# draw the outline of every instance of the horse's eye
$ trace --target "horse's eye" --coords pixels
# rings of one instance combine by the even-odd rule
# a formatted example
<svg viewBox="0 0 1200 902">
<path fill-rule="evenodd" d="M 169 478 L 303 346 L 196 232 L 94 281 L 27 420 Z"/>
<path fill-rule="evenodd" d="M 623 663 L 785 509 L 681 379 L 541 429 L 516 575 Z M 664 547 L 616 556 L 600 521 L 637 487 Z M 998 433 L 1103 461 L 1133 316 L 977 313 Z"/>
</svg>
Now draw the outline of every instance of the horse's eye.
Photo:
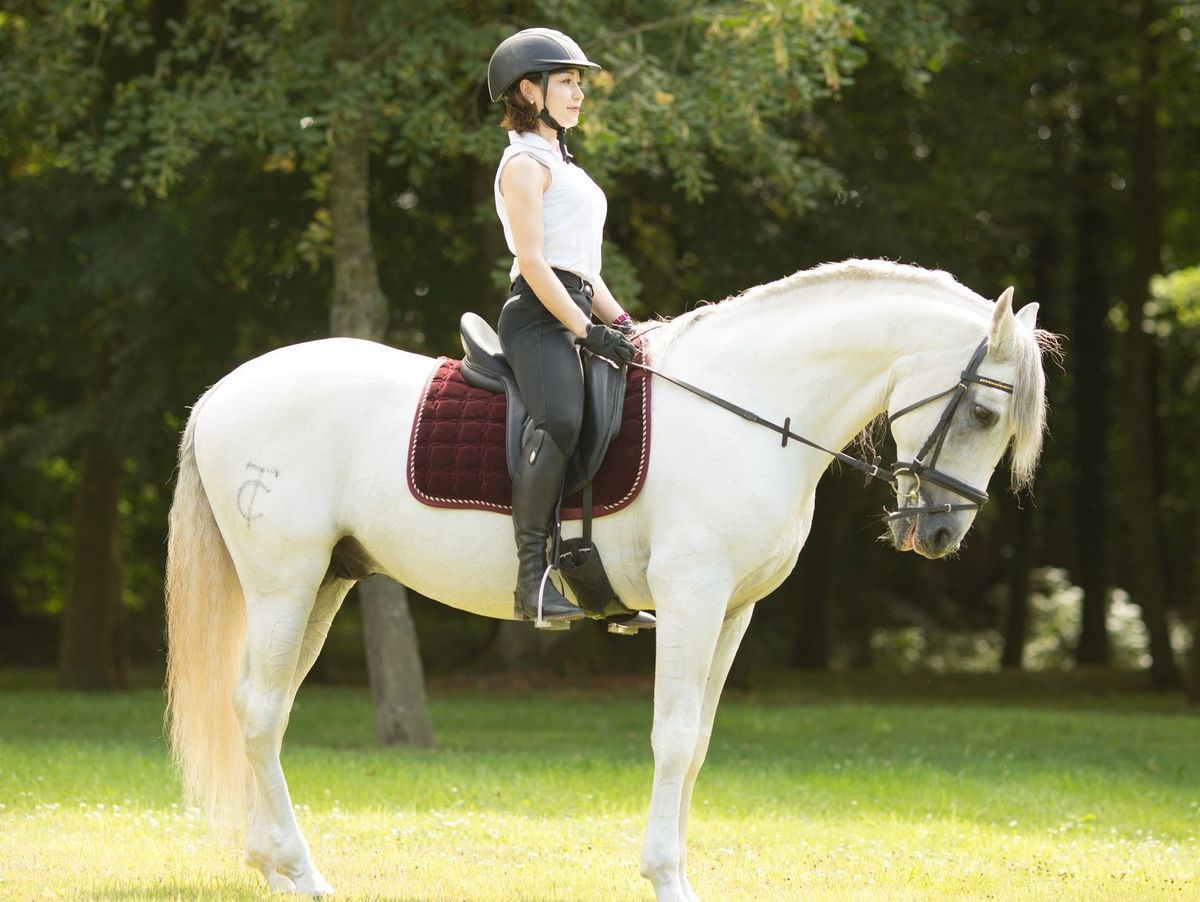
<svg viewBox="0 0 1200 902">
<path fill-rule="evenodd" d="M 983 426 L 990 426 L 996 421 L 997 417 L 996 413 L 988 408 L 980 404 L 974 404 L 971 411 L 973 419 L 979 424 Z"/>
</svg>

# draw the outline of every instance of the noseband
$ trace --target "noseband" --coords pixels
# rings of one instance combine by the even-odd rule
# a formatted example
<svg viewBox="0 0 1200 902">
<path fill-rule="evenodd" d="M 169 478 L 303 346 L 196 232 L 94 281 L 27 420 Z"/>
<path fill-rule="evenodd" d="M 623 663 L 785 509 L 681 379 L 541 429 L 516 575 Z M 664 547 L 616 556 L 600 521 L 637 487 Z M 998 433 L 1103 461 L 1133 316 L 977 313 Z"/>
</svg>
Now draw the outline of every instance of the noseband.
<svg viewBox="0 0 1200 902">
<path fill-rule="evenodd" d="M 988 494 L 936 469 L 935 465 L 949 430 L 951 420 L 972 382 L 1012 394 L 1014 385 L 978 375 L 977 370 L 986 355 L 988 344 L 986 337 L 976 349 L 959 381 L 952 387 L 907 406 L 888 418 L 889 429 L 898 418 L 947 395 L 951 396 L 939 420 L 913 461 L 898 461 L 892 465 L 889 472 L 882 467 L 880 457 L 868 463 L 845 453 L 828 449 L 790 431 L 790 416 L 780 426 L 711 393 L 639 362 L 630 362 L 629 365 L 650 372 L 751 422 L 780 433 L 784 448 L 790 439 L 826 453 L 845 464 L 865 473 L 869 478 L 885 481 L 898 493 L 898 477 L 907 476 L 913 478 L 913 488 L 904 496 L 911 504 L 889 512 L 886 520 L 891 521 L 927 513 L 946 513 L 961 510 L 978 510 L 988 501 Z M 917 506 L 922 502 L 922 481 L 935 484 L 969 499 L 969 503 Z"/>
<path fill-rule="evenodd" d="M 1012 394 L 1014 389 L 1011 384 L 978 375 L 977 370 L 986 355 L 988 343 L 985 338 L 975 351 L 966 369 L 962 372 L 958 383 L 948 389 L 907 406 L 888 418 L 888 428 L 900 417 L 947 395 L 951 396 L 945 407 L 939 420 L 914 459 L 908 462 L 898 460 L 890 469 L 894 483 L 901 476 L 910 476 L 914 484 L 905 497 L 909 504 L 889 513 L 886 520 L 891 521 L 925 513 L 946 513 L 961 510 L 978 510 L 988 501 L 989 495 L 937 469 L 935 465 L 949 430 L 951 420 L 972 382 Z M 968 499 L 969 503 L 918 506 L 923 498 L 922 481 L 940 486 Z"/>
</svg>

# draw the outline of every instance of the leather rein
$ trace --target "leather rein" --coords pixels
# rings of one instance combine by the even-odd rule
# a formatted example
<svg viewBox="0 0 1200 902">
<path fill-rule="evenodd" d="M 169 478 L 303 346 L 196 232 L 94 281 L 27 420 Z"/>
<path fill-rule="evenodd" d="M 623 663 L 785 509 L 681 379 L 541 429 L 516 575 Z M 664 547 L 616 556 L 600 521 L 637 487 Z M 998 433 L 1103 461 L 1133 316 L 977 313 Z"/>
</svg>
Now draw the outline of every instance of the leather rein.
<svg viewBox="0 0 1200 902">
<path fill-rule="evenodd" d="M 638 362 L 628 364 L 655 375 L 731 412 L 748 421 L 774 431 L 782 436 L 781 446 L 786 447 L 790 439 L 823 452 L 874 479 L 885 481 L 898 493 L 898 477 L 910 476 L 914 486 L 904 495 L 909 504 L 888 513 L 886 520 L 891 521 L 928 513 L 945 513 L 962 510 L 979 510 L 988 500 L 988 494 L 937 469 L 935 465 L 948 433 L 953 416 L 972 383 L 1013 394 L 1013 385 L 979 375 L 977 371 L 986 355 L 988 344 L 986 337 L 976 349 L 967 366 L 954 386 L 909 405 L 888 417 L 888 428 L 902 416 L 946 396 L 951 395 L 938 421 L 913 461 L 897 461 L 885 470 L 878 456 L 870 463 L 839 451 L 834 451 L 791 431 L 789 417 L 780 425 L 696 386 Z M 935 484 L 968 499 L 968 503 L 922 504 L 922 481 Z"/>
</svg>

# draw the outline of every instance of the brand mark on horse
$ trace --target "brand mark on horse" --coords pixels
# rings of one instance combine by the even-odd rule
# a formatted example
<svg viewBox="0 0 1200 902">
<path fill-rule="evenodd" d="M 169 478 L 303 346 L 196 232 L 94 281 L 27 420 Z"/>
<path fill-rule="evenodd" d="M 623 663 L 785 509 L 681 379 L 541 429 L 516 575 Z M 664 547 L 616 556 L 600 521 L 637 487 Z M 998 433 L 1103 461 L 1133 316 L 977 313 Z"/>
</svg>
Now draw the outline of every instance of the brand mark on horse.
<svg viewBox="0 0 1200 902">
<path fill-rule="evenodd" d="M 259 489 L 261 489 L 269 494 L 271 490 L 262 479 L 267 476 L 276 478 L 280 475 L 278 470 L 261 466 L 252 462 L 247 462 L 246 469 L 257 472 L 257 476 L 246 480 L 239 487 L 237 497 L 238 509 L 249 526 L 253 520 L 261 518 L 262 514 L 254 514 L 253 510 Z M 250 493 L 247 499 L 247 489 Z"/>
</svg>

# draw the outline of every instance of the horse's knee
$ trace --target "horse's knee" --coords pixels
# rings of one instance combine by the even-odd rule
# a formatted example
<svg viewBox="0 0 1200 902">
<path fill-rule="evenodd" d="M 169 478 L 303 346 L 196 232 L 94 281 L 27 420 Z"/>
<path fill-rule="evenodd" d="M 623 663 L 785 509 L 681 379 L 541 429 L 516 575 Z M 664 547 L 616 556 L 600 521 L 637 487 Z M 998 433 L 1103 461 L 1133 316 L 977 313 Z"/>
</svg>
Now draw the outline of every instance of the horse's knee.
<svg viewBox="0 0 1200 902">
<path fill-rule="evenodd" d="M 683 775 L 691 768 L 700 734 L 700 727 L 698 718 L 674 716 L 655 723 L 652 730 L 651 741 L 656 765 L 661 771 L 674 775 Z"/>
<path fill-rule="evenodd" d="M 287 712 L 283 710 L 283 698 L 279 692 L 265 693 L 243 682 L 235 691 L 234 706 L 240 725 L 247 752 L 252 761 L 262 752 L 269 752 L 281 742 L 282 728 Z"/>
</svg>

